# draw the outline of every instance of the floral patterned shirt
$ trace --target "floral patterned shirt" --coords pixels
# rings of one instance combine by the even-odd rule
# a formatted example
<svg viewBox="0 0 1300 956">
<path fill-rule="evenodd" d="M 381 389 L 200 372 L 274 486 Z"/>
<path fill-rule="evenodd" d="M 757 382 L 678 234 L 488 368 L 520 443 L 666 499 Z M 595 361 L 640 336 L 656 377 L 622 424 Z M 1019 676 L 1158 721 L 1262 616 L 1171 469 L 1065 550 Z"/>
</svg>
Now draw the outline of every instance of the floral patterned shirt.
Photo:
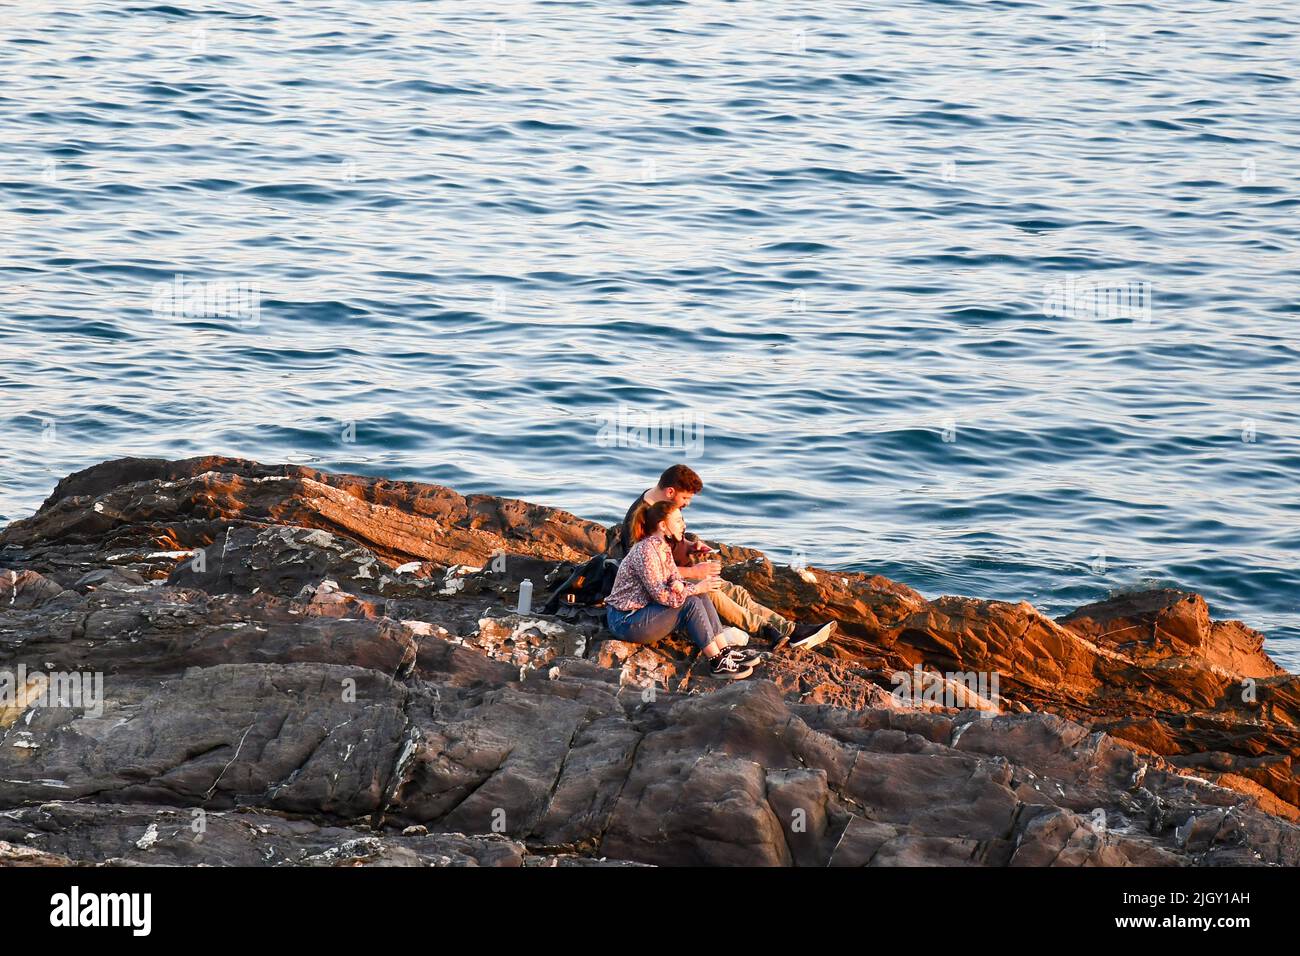
<svg viewBox="0 0 1300 956">
<path fill-rule="evenodd" d="M 690 596 L 705 592 L 704 581 L 687 582 L 681 578 L 669 546 L 661 534 L 652 534 L 636 543 L 620 562 L 613 588 L 606 602 L 607 607 L 626 612 L 638 610 L 652 603 L 680 608 Z"/>
</svg>

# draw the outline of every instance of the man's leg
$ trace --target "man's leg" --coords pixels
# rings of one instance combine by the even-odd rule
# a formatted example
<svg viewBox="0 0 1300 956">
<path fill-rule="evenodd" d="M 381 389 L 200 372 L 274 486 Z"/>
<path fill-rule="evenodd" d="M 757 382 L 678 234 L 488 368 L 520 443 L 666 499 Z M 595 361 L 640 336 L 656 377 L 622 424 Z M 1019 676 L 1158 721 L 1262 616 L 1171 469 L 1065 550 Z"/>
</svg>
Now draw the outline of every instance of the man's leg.
<svg viewBox="0 0 1300 956">
<path fill-rule="evenodd" d="M 794 623 L 755 601 L 746 588 L 724 580 L 719 588 L 709 592 L 709 597 L 722 622 L 755 635 L 764 624 L 772 624 L 782 636 L 789 636 L 794 630 Z"/>
</svg>

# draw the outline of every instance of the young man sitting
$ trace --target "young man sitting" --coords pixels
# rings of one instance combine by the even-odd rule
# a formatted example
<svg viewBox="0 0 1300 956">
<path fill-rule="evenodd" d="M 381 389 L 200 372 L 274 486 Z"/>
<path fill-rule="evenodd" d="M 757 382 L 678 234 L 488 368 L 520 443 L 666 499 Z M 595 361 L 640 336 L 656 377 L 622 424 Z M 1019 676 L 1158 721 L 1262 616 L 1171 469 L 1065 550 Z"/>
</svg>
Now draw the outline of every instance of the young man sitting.
<svg viewBox="0 0 1300 956">
<path fill-rule="evenodd" d="M 834 622 L 823 624 L 797 624 L 755 601 L 746 589 L 724 579 L 706 594 L 722 622 L 759 637 L 772 645 L 773 651 L 788 644 L 795 648 L 810 648 L 825 642 L 834 630 Z M 683 510 L 703 488 L 699 475 L 686 465 L 675 464 L 664 471 L 656 486 L 645 491 L 631 506 L 607 550 L 612 557 L 621 558 L 636 544 L 640 533 L 642 512 L 656 503 L 667 502 Z M 720 562 L 701 558 L 713 551 L 693 534 L 685 533 L 673 544 L 673 555 L 680 577 L 687 582 L 717 577 L 721 569 Z"/>
<path fill-rule="evenodd" d="M 677 630 L 684 630 L 709 663 L 709 672 L 714 678 L 734 680 L 747 678 L 762 659 L 759 653 L 734 645 L 748 639 L 733 627 L 723 627 L 712 604 L 704 596 L 721 582 L 716 576 L 686 582 L 679 574 L 672 553 L 672 542 L 680 539 L 685 529 L 679 508 L 667 501 L 651 505 L 640 512 L 635 543 L 620 562 L 613 588 L 606 601 L 606 626 L 618 640 L 652 645 Z"/>
</svg>

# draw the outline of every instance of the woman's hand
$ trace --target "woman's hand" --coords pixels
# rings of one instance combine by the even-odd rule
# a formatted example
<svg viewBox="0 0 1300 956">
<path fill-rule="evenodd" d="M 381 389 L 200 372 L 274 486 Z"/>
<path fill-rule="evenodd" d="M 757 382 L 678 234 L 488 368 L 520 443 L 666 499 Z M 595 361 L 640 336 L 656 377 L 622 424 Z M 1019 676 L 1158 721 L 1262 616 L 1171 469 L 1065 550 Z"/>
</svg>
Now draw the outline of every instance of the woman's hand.
<svg viewBox="0 0 1300 956">
<path fill-rule="evenodd" d="M 718 589 L 722 583 L 721 577 L 715 574 L 701 578 L 701 593 L 711 592 Z"/>
</svg>

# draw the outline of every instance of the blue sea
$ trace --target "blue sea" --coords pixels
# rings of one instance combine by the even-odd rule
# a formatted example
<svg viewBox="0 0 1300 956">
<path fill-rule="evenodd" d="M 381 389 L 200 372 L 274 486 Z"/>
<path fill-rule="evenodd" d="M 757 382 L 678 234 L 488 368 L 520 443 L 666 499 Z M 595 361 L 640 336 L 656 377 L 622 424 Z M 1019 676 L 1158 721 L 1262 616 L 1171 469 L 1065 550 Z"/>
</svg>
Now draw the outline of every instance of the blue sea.
<svg viewBox="0 0 1300 956">
<path fill-rule="evenodd" d="M 522 497 L 612 523 L 669 462 L 687 461 L 707 482 L 687 519 L 704 536 L 764 548 L 777 560 L 884 573 L 922 591 L 1030 601 L 1053 615 L 1123 589 L 1170 585 L 1204 592 L 1217 616 L 1240 618 L 1269 635 L 1268 649 L 1293 671 L 1300 665 L 1300 343 L 1300 129 L 1297 10 L 1290 2 L 836 2 L 242 2 L 157 4 L 71 2 L 4 5 L 0 50 L 0 522 L 31 514 L 62 475 L 114 456 L 239 455 Z"/>
</svg>

